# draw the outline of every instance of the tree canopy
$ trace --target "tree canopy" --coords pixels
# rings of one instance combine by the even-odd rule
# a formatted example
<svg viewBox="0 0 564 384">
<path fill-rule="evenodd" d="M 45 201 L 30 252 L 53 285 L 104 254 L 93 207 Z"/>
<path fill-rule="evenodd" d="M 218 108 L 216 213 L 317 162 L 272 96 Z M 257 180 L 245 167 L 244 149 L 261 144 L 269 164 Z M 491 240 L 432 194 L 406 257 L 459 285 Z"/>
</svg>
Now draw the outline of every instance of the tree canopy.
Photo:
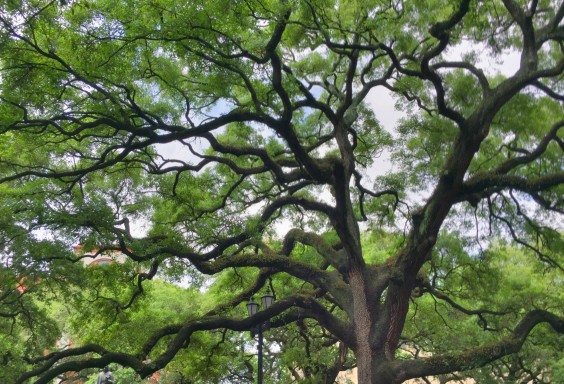
<svg viewBox="0 0 564 384">
<path fill-rule="evenodd" d="M 66 1 L 4 0 L 0 8 L 0 277 L 0 321 L 13 327 L 0 335 L 0 345 L 18 345 L 2 357 L 4 365 L 23 367 L 8 374 L 17 383 L 46 383 L 60 375 L 119 363 L 144 378 L 184 357 L 198 366 L 198 358 L 219 347 L 228 356 L 246 343 L 235 335 L 269 319 L 284 355 L 276 370 L 288 369 L 305 382 L 332 383 L 340 369 L 357 366 L 359 383 L 400 383 L 408 379 L 468 372 L 490 378 L 521 375 L 542 382 L 563 371 L 562 362 L 543 367 L 542 361 L 556 361 L 564 324 L 558 287 L 562 285 L 562 133 L 564 6 L 561 1 L 483 0 L 383 1 L 254 0 L 228 1 Z M 191 294 L 170 291 L 170 296 L 188 302 L 172 316 L 160 318 L 158 309 L 143 320 L 140 310 L 149 285 L 166 294 L 168 288 L 147 282 L 156 277 L 215 292 L 202 301 Z M 81 327 L 74 345 L 42 352 L 59 337 L 48 303 L 63 301 L 73 305 L 73 320 Z M 83 249 L 125 254 L 126 263 L 85 269 L 73 247 L 80 243 Z M 244 302 L 269 290 L 276 292 L 276 304 L 250 317 L 245 316 Z M 392 95 L 399 118 L 395 127 L 382 125 L 382 95 Z M 519 56 L 516 70 L 508 74 L 499 62 L 508 53 Z M 306 348 L 307 363 L 292 356 L 292 348 Z M 111 338 L 96 334 L 99 323 L 111 330 Z M 227 358 L 216 360 L 220 366 L 234 362 Z M 534 350 L 546 344 L 546 357 Z"/>
</svg>

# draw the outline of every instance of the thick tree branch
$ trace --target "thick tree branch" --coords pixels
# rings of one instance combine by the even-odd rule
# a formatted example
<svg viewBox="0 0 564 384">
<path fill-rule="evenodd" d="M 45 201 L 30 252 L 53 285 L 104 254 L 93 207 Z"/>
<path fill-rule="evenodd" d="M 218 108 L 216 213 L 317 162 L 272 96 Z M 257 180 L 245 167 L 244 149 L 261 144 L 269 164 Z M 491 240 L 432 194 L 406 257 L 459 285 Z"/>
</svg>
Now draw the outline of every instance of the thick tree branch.
<svg viewBox="0 0 564 384">
<path fill-rule="evenodd" d="M 458 201 L 462 201 L 480 196 L 485 197 L 502 190 L 511 189 L 518 190 L 533 195 L 540 191 L 546 190 L 564 183 L 564 172 L 557 172 L 534 178 L 529 178 L 517 175 L 508 175 L 491 173 L 478 175 L 470 180 L 465 182 L 457 199 Z"/>
<path fill-rule="evenodd" d="M 297 242 L 313 247 L 319 255 L 329 262 L 334 268 L 339 269 L 343 267 L 346 263 L 342 254 L 338 252 L 320 236 L 314 233 L 295 228 L 288 231 L 284 239 L 281 252 L 285 255 L 289 255 Z"/>
<path fill-rule="evenodd" d="M 496 342 L 464 351 L 461 353 L 455 353 L 448 355 L 435 356 L 423 359 L 406 361 L 397 361 L 391 364 L 393 369 L 397 371 L 401 380 L 406 380 L 412 378 L 449 373 L 459 371 L 463 371 L 484 366 L 489 363 L 502 357 L 518 352 L 521 348 L 531 330 L 540 323 L 548 323 L 556 333 L 564 333 L 564 319 L 544 310 L 533 310 L 525 316 L 510 335 Z"/>
</svg>

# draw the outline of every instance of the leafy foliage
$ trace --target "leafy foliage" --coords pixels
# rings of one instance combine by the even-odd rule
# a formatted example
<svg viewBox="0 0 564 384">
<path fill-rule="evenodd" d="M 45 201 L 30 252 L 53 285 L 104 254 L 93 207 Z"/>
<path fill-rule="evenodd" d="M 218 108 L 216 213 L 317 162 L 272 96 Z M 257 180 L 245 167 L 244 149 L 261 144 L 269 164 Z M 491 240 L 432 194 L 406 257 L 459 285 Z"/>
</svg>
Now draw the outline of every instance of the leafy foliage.
<svg viewBox="0 0 564 384">
<path fill-rule="evenodd" d="M 7 0 L 0 3 L 0 269 L 3 277 L 0 298 L 1 344 L 14 352 L 2 355 L 12 381 L 46 383 L 71 371 L 86 377 L 108 363 L 124 367 L 123 380 L 141 380 L 164 368 L 170 381 L 244 382 L 252 379 L 253 353 L 245 332 L 268 320 L 272 327 L 267 369 L 273 381 L 333 382 L 339 371 L 356 365 L 360 383 L 399 383 L 411 378 L 473 376 L 484 381 L 553 380 L 562 372 L 556 335 L 564 332 L 560 295 L 551 289 L 562 283 L 562 139 L 563 5 L 557 1 L 474 0 L 393 1 L 257 0 L 176 2 L 171 0 L 111 1 L 63 1 Z M 244 317 L 244 301 L 272 290 L 279 300 L 251 317 Z M 378 98 L 385 93 L 395 98 L 398 126 L 385 126 Z M 124 260 L 91 269 L 81 264 L 91 256 L 119 257 Z M 517 69 L 511 74 L 495 63 L 507 52 L 520 57 Z M 77 345 L 54 346 L 67 333 Z M 380 158 L 390 159 L 384 172 Z"/>
</svg>

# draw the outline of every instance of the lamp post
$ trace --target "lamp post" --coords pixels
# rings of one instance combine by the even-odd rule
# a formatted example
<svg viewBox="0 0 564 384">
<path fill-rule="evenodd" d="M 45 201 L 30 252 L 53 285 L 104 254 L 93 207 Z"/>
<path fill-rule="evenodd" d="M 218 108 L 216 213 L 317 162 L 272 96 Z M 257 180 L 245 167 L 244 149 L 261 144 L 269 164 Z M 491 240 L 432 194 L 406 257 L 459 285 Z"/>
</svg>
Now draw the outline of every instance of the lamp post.
<svg viewBox="0 0 564 384">
<path fill-rule="evenodd" d="M 252 335 L 258 334 L 258 349 L 257 353 L 258 355 L 257 380 L 257 384 L 263 384 L 263 331 L 268 329 L 270 327 L 270 323 L 268 321 L 258 324 L 255 329 L 252 330 Z M 261 297 L 262 308 L 265 309 L 269 308 L 273 303 L 275 298 L 271 293 L 267 293 Z M 259 304 L 254 301 L 252 297 L 247 304 L 247 308 L 249 316 L 253 316 L 258 312 L 259 308 Z"/>
</svg>

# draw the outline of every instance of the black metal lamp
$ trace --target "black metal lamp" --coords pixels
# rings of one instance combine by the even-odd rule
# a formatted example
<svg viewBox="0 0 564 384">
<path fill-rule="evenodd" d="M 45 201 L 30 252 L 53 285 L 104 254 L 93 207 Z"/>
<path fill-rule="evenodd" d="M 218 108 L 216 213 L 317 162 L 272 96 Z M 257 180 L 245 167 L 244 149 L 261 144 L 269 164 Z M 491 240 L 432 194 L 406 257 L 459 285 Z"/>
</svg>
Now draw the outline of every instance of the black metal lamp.
<svg viewBox="0 0 564 384">
<path fill-rule="evenodd" d="M 247 304 L 247 308 L 249 316 L 251 316 L 255 315 L 258 311 L 259 305 L 253 300 L 252 296 Z"/>
<path fill-rule="evenodd" d="M 266 320 L 266 322 L 258 324 L 255 329 L 252 330 L 252 335 L 258 335 L 258 347 L 257 353 L 258 357 L 257 378 L 257 384 L 263 384 L 263 331 L 270 328 L 270 322 Z M 265 293 L 261 298 L 261 304 L 263 309 L 268 309 L 274 303 L 275 297 L 272 293 Z M 247 304 L 247 308 L 249 316 L 253 316 L 258 312 L 259 308 L 259 304 L 254 301 L 252 296 Z"/>
<path fill-rule="evenodd" d="M 274 295 L 270 293 L 267 293 L 261 297 L 261 301 L 263 309 L 267 309 L 268 308 L 273 304 L 275 299 Z"/>
</svg>

